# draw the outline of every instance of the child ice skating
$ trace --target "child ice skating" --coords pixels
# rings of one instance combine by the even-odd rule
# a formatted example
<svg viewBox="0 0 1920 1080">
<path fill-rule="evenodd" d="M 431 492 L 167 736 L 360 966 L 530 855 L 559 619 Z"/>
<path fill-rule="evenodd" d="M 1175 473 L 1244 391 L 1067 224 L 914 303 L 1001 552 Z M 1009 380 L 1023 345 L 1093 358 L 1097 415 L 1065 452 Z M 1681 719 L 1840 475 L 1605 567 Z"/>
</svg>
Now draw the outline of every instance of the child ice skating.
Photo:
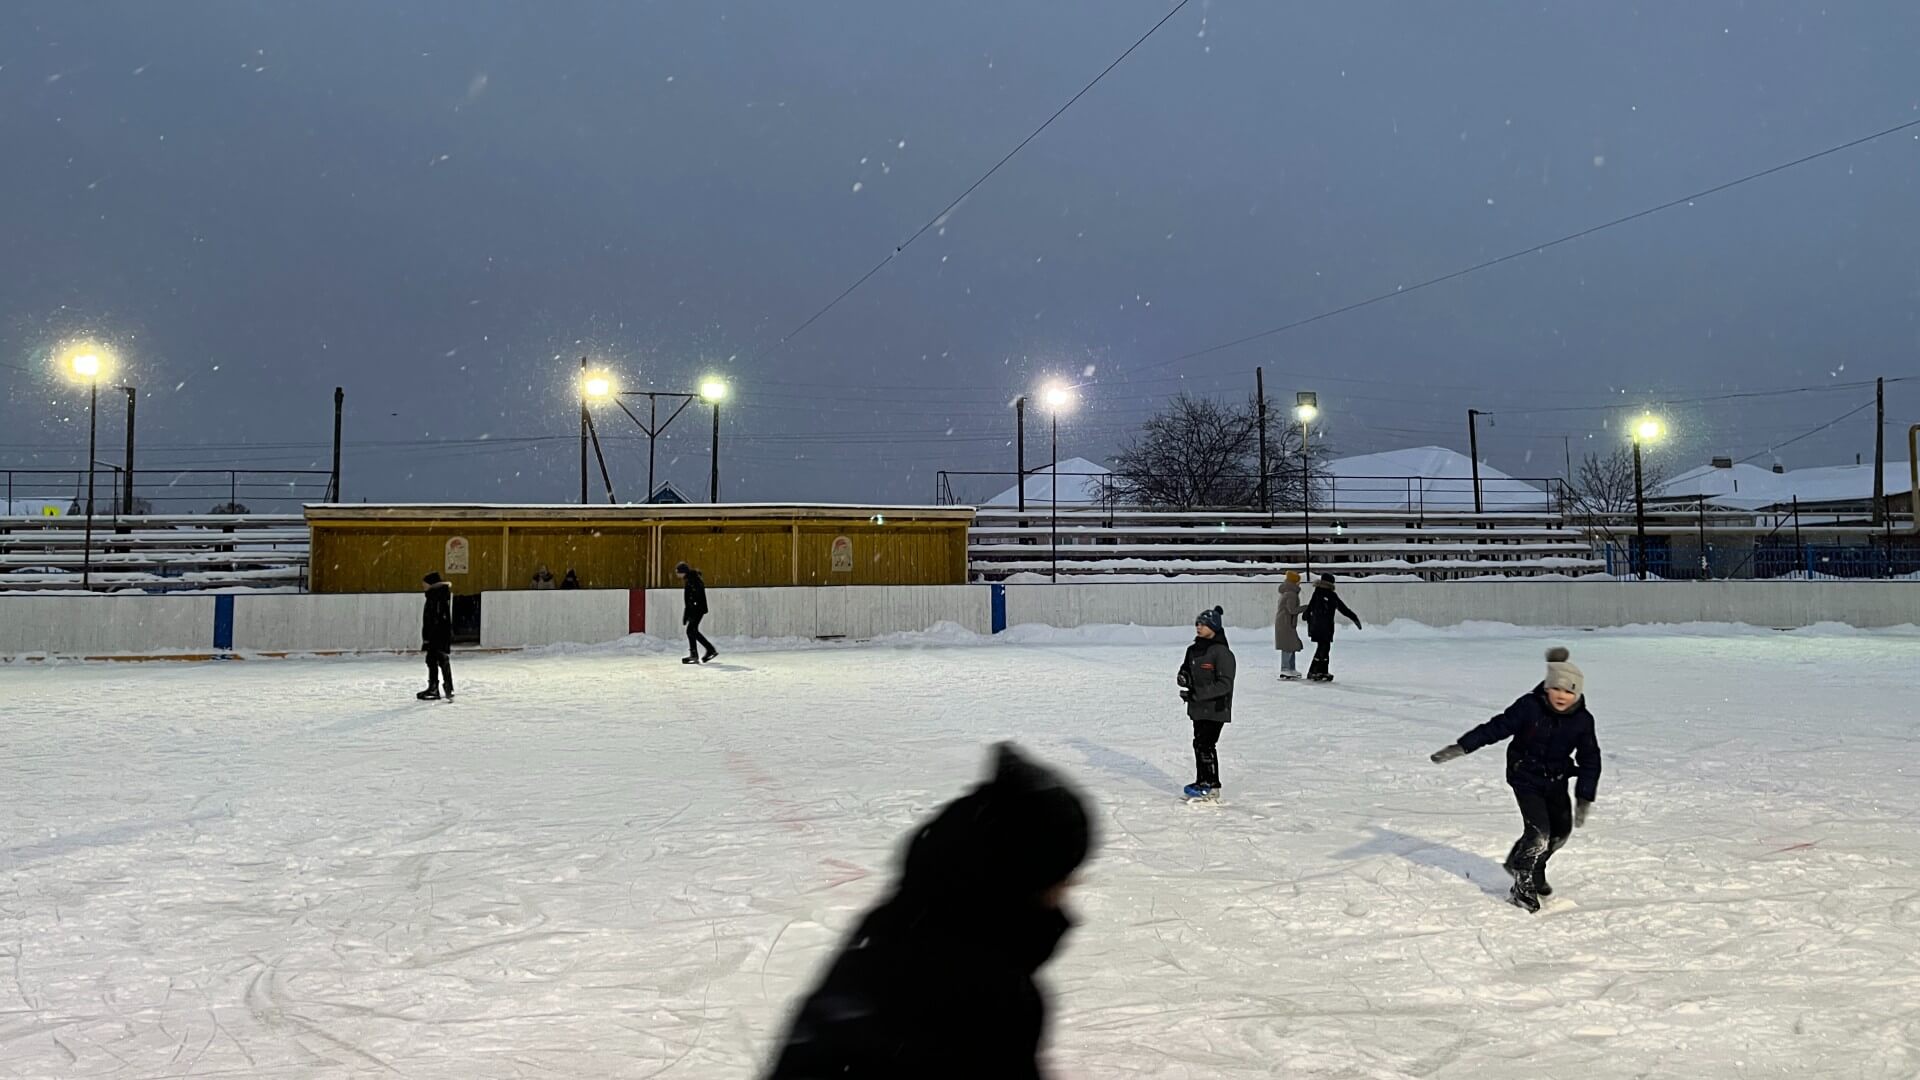
<svg viewBox="0 0 1920 1080">
<path fill-rule="evenodd" d="M 1236 659 L 1229 646 L 1223 623 L 1223 609 L 1217 606 L 1198 615 L 1195 622 L 1195 639 L 1188 647 L 1176 678 L 1193 728 L 1193 746 L 1196 765 L 1196 781 L 1182 789 L 1188 799 L 1217 799 L 1221 786 L 1216 745 L 1224 726 L 1231 718 Z"/>
<path fill-rule="evenodd" d="M 1038 1080 L 1048 1003 L 1035 978 L 1073 924 L 1064 902 L 1076 870 L 1095 846 L 1092 821 L 1082 796 L 1053 772 L 1003 743 L 994 750 L 993 776 L 910 833 L 895 890 L 855 926 L 820 982 L 798 1009 L 766 1080 L 985 1080 Z"/>
<path fill-rule="evenodd" d="M 1444 763 L 1508 738 L 1507 775 L 1523 817 L 1524 832 L 1511 849 L 1503 866 L 1514 878 L 1510 902 L 1529 911 L 1539 911 L 1541 898 L 1553 892 L 1544 875 L 1548 861 L 1577 827 L 1583 827 L 1596 795 L 1602 764 L 1593 718 L 1585 704 L 1583 671 L 1571 662 L 1569 649 L 1556 647 L 1547 650 L 1547 675 L 1540 685 L 1514 702 L 1501 714 L 1467 732 L 1456 742 L 1430 755 L 1434 763 Z M 1569 803 L 1567 780 L 1575 778 L 1574 805 Z"/>
<path fill-rule="evenodd" d="M 1336 629 L 1335 613 L 1346 616 L 1357 629 L 1362 629 L 1361 620 L 1337 595 L 1335 580 L 1332 574 L 1323 573 L 1315 583 L 1313 594 L 1306 608 L 1306 615 L 1310 637 L 1317 645 L 1307 678 L 1314 682 L 1332 682 L 1333 677 L 1330 671 L 1330 652 Z"/>
<path fill-rule="evenodd" d="M 415 696 L 421 700 L 436 700 L 442 698 L 441 681 L 444 676 L 446 700 L 454 698 L 454 687 L 450 664 L 450 655 L 452 640 L 451 583 L 444 581 L 437 572 L 431 572 L 423 577 L 425 600 L 422 627 L 422 646 L 429 674 L 429 687 Z"/>
<path fill-rule="evenodd" d="M 1285 576 L 1285 582 L 1279 589 L 1274 633 L 1275 647 L 1280 656 L 1279 679 L 1292 682 L 1302 677 L 1296 666 L 1298 655 L 1304 648 L 1298 632 L 1298 622 L 1302 609 L 1300 598 L 1300 574 L 1289 570 Z"/>
</svg>

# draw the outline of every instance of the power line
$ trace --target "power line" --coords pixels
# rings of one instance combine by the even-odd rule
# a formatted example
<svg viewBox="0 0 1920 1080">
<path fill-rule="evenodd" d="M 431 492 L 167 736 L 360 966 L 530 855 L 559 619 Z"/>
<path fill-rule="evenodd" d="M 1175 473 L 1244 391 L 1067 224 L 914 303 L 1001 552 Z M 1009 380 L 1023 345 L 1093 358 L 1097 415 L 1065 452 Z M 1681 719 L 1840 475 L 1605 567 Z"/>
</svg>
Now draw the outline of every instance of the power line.
<svg viewBox="0 0 1920 1080">
<path fill-rule="evenodd" d="M 1280 334 L 1476 273 L 1511 261 L 1602 232 L 1852 148 L 1894 134 L 1920 126 L 1920 118 L 1901 123 L 1711 187 L 1529 247 L 1515 251 L 1361 300 L 1239 338 L 1184 354 L 1136 370 L 1150 370 L 1221 351 Z"/>
<path fill-rule="evenodd" d="M 1862 380 L 1852 382 L 1757 391 L 1748 391 L 1681 399 L 1663 399 L 1642 404 L 1619 402 L 1602 405 L 1525 408 L 1499 411 L 1479 410 L 1481 416 L 1600 411 L 1616 409 L 1703 403 L 1798 394 L 1812 392 L 1827 392 L 1873 386 L 1875 380 Z M 1910 381 L 1912 377 L 1886 378 L 1887 383 Z"/>
<path fill-rule="evenodd" d="M 830 311 L 885 267 L 928 230 L 944 219 L 962 202 L 1036 138 L 1172 18 L 1187 6 L 1190 0 L 1179 0 L 1175 7 L 1164 16 L 1073 96 L 945 207 L 933 216 L 871 268 L 831 300 L 757 356 L 756 360 L 763 359 L 775 352 Z"/>
<path fill-rule="evenodd" d="M 1875 405 L 1875 400 L 1869 399 L 1856 407 L 1827 422 L 1783 442 L 1775 444 L 1737 460 L 1741 463 L 1749 462 L 1756 458 L 1764 456 L 1830 428 L 1847 419 Z"/>
</svg>

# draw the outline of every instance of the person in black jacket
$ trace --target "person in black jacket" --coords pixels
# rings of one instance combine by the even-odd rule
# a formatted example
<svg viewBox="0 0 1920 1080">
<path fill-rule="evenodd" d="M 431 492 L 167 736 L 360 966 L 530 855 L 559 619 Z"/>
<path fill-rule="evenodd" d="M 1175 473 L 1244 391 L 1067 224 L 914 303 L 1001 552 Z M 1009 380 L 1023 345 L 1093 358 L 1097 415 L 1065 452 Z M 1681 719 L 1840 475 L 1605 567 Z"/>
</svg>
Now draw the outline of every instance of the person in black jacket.
<svg viewBox="0 0 1920 1080">
<path fill-rule="evenodd" d="M 689 655 L 681 662 L 688 664 L 711 662 L 717 655 L 717 650 L 700 631 L 700 622 L 709 612 L 705 583 L 701 573 L 684 562 L 676 564 L 676 572 L 683 580 L 683 624 L 686 628 L 689 645 Z"/>
<path fill-rule="evenodd" d="M 1188 798 L 1218 799 L 1221 787 L 1217 749 L 1217 743 L 1225 724 L 1231 721 L 1236 660 L 1229 645 L 1223 623 L 1223 608 L 1218 606 L 1200 613 L 1195 620 L 1195 640 L 1188 646 L 1176 678 L 1193 727 L 1193 747 L 1196 765 L 1196 780 L 1182 790 Z"/>
<path fill-rule="evenodd" d="M 993 776 L 916 828 L 905 849 L 900 875 L 890 895 L 860 920 L 792 1020 L 766 1080 L 1040 1080 L 1039 1054 L 1049 1007 L 1034 975 L 1052 956 L 1073 923 L 1063 905 L 1072 877 L 1095 843 L 1083 797 L 1058 776 L 1004 742 L 993 749 Z"/>
<path fill-rule="evenodd" d="M 1524 822 L 1524 833 L 1511 849 L 1503 866 L 1514 878 L 1510 901 L 1530 911 L 1539 911 L 1539 897 L 1553 893 L 1545 877 L 1546 862 L 1565 843 L 1574 828 L 1584 826 L 1597 793 L 1602 761 L 1593 718 L 1584 703 L 1584 672 L 1571 662 L 1569 649 L 1556 647 L 1547 650 L 1547 675 L 1540 685 L 1514 702 L 1504 712 L 1467 732 L 1456 742 L 1430 755 L 1435 764 L 1446 762 L 1508 738 L 1506 780 L 1514 791 Z M 1575 778 L 1575 804 L 1569 804 L 1567 779 Z"/>
<path fill-rule="evenodd" d="M 420 700 L 435 700 L 442 698 L 441 681 L 444 676 L 446 698 L 450 700 L 454 697 L 454 685 L 450 665 L 450 655 L 452 640 L 451 583 L 444 581 L 437 572 L 430 572 L 423 577 L 425 597 L 422 627 L 422 646 L 429 674 L 429 687 L 415 696 Z"/>
<path fill-rule="evenodd" d="M 1316 643 L 1316 649 L 1307 678 L 1311 682 L 1330 682 L 1333 678 L 1329 668 L 1331 647 L 1335 634 L 1335 613 L 1343 615 L 1353 623 L 1356 629 L 1362 628 L 1360 619 L 1338 596 L 1333 575 L 1323 573 L 1315 583 L 1313 593 L 1305 611 L 1309 632 L 1309 638 Z"/>
</svg>

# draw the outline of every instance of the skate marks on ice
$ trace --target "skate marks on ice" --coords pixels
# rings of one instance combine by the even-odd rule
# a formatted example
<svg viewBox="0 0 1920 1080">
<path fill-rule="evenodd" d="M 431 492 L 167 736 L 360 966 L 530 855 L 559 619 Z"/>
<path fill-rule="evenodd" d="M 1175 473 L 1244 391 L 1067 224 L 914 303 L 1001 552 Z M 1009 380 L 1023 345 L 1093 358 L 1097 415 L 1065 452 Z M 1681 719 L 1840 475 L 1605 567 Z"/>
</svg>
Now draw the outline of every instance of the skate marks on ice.
<svg viewBox="0 0 1920 1080">
<path fill-rule="evenodd" d="M 548 1075 L 743 1080 L 761 1069 L 796 997 L 888 877 L 906 828 L 976 778 L 982 745 L 1015 736 L 1068 769 L 1100 808 L 1103 844 L 1074 900 L 1081 924 L 1046 977 L 1059 997 L 1049 1059 L 1062 1080 L 1114 1077 L 1501 1080 L 1685 1075 L 1695 1080 L 1826 1075 L 1888 1080 L 1920 1072 L 1920 839 L 1906 688 L 1911 657 L 1874 640 L 1597 638 L 1581 646 L 1588 672 L 1618 672 L 1598 691 L 1609 769 L 1593 823 L 1557 860 L 1552 907 L 1530 916 L 1477 889 L 1519 829 L 1495 752 L 1436 768 L 1423 755 L 1537 680 L 1538 648 L 1507 652 L 1481 641 L 1371 644 L 1360 634 L 1342 654 L 1355 673 L 1406 672 L 1406 698 L 1251 688 L 1222 748 L 1229 796 L 1221 811 L 1173 806 L 1191 737 L 1166 688 L 1164 647 L 1074 647 L 758 652 L 755 677 L 667 677 L 631 656 L 487 657 L 464 662 L 458 712 L 415 707 L 347 733 L 323 731 L 362 701 L 381 713 L 418 677 L 416 662 L 336 661 L 193 668 L 0 670 L 0 698 L 32 720 L 0 731 L 14 774 L 0 789 L 0 848 L 33 854 L 0 876 L 0 1013 L 0 1077 L 374 1075 L 466 1080 Z M 1836 678 L 1814 683 L 1790 658 L 1810 649 Z M 232 815 L 138 832 L 140 818 L 176 823 L 226 805 Z M 1270 821 L 1231 811 L 1235 797 L 1272 814 Z M 101 700 L 137 701 L 141 713 L 99 709 Z"/>
<path fill-rule="evenodd" d="M 1487 895 L 1505 899 L 1513 880 L 1498 862 L 1481 854 L 1470 852 L 1439 842 L 1378 826 L 1368 828 L 1371 838 L 1336 853 L 1334 858 L 1344 860 L 1359 860 L 1383 855 L 1397 857 L 1415 865 L 1439 870 L 1472 883 Z"/>
</svg>

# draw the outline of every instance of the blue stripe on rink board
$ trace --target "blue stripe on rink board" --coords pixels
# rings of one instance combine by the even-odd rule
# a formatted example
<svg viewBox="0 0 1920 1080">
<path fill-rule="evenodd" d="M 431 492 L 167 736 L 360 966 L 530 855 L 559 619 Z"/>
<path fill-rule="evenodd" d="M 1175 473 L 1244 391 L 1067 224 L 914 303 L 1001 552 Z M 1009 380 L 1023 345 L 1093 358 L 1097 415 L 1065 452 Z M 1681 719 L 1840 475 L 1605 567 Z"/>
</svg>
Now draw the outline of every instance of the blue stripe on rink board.
<svg viewBox="0 0 1920 1080">
<path fill-rule="evenodd" d="M 1006 589 L 1005 585 L 994 583 L 991 587 L 991 621 L 992 633 L 997 634 L 1004 632 L 1007 627 Z"/>
<path fill-rule="evenodd" d="M 220 650 L 230 651 L 233 647 L 234 627 L 235 597 L 229 594 L 215 596 L 213 639 L 213 648 Z"/>
</svg>

